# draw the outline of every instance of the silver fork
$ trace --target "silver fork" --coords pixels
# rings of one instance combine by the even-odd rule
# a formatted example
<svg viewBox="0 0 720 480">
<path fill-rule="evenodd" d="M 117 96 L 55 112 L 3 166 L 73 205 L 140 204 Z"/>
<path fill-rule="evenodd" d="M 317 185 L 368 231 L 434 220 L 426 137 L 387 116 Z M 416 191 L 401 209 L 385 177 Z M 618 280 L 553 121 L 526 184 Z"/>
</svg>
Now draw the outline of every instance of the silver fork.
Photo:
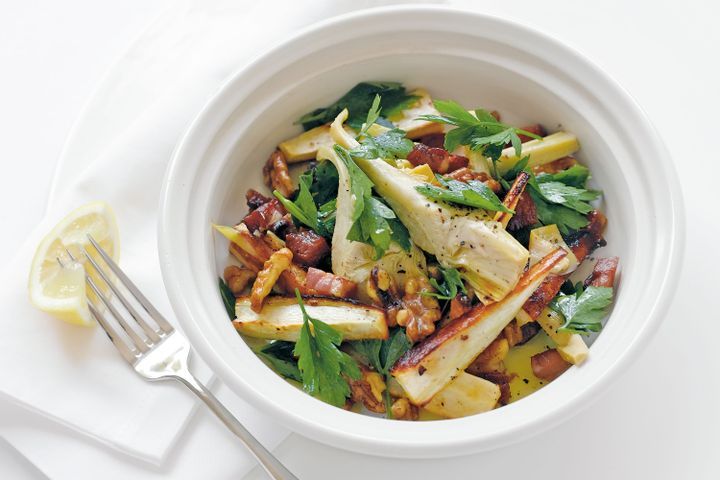
<svg viewBox="0 0 720 480">
<path fill-rule="evenodd" d="M 188 366 L 190 347 L 188 340 L 171 325 L 155 308 L 94 239 L 88 234 L 88 239 L 103 261 L 119 281 L 155 324 L 151 325 L 110 278 L 109 274 L 86 249 L 82 247 L 82 252 L 99 277 L 124 307 L 125 313 L 121 312 L 90 276 L 86 274 L 86 282 L 104 307 L 95 304 L 89 299 L 88 303 L 91 312 L 122 356 L 138 374 L 150 381 L 169 379 L 178 380 L 196 394 L 241 441 L 259 462 L 270 478 L 278 480 L 298 480 L 281 462 L 260 444 L 235 416 L 226 409 L 213 394 L 190 373 Z M 123 330 L 118 329 L 108 317 L 107 312 Z M 71 261 L 77 261 L 70 251 L 65 249 Z M 64 266 L 63 260 L 58 258 L 59 265 Z"/>
</svg>

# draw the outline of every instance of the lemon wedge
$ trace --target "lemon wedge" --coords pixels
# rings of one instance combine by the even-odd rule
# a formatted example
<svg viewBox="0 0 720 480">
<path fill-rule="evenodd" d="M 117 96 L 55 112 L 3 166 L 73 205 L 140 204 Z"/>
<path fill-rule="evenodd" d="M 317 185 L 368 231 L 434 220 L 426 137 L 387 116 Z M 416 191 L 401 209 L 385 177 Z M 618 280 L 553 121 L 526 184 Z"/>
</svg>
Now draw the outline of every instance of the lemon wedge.
<svg viewBox="0 0 720 480">
<path fill-rule="evenodd" d="M 119 253 L 118 232 L 115 216 L 110 207 L 105 202 L 94 202 L 78 208 L 62 219 L 40 243 L 33 258 L 28 285 L 31 303 L 41 310 L 69 323 L 85 326 L 93 326 L 95 322 L 89 310 L 86 289 L 83 247 L 93 250 L 87 237 L 89 233 L 117 263 Z M 72 262 L 66 250 L 70 251 L 77 262 Z"/>
</svg>

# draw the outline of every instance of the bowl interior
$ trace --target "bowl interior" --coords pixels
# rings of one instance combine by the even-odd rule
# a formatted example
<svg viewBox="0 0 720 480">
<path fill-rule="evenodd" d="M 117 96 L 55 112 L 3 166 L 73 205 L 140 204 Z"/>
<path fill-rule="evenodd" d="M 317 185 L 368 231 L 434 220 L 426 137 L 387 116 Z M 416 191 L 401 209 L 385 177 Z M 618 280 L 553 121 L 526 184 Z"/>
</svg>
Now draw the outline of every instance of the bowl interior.
<svg viewBox="0 0 720 480">
<path fill-rule="evenodd" d="M 511 442 L 517 435 L 543 429 L 588 401 L 591 391 L 600 387 L 621 362 L 629 357 L 639 339 L 649 330 L 666 278 L 674 243 L 673 199 L 660 193 L 668 183 L 665 154 L 643 116 L 614 84 L 580 57 L 543 36 L 523 28 L 491 18 L 451 11 L 428 9 L 397 9 L 349 17 L 304 34 L 292 43 L 274 50 L 233 78 L 200 115 L 178 149 L 169 171 L 164 199 L 161 241 L 164 274 L 176 312 L 196 348 L 227 384 L 239 394 L 303 434 L 325 442 L 370 453 L 415 456 L 459 454 Z M 593 345 L 588 363 L 573 369 L 530 397 L 491 412 L 463 419 L 421 423 L 395 422 L 353 414 L 321 403 L 286 383 L 259 361 L 230 325 L 217 290 L 217 278 L 228 259 L 226 242 L 211 232 L 210 223 L 236 224 L 245 213 L 244 191 L 262 186 L 261 166 L 277 143 L 300 132 L 294 120 L 310 109 L 330 103 L 362 80 L 392 80 L 427 89 L 434 98 L 456 100 L 466 106 L 499 110 L 509 124 L 541 123 L 552 131 L 563 129 L 577 134 L 583 147 L 576 157 L 593 171 L 592 185 L 604 191 L 602 207 L 609 220 L 606 246 L 595 255 L 620 255 L 622 272 L 611 317 Z"/>
</svg>

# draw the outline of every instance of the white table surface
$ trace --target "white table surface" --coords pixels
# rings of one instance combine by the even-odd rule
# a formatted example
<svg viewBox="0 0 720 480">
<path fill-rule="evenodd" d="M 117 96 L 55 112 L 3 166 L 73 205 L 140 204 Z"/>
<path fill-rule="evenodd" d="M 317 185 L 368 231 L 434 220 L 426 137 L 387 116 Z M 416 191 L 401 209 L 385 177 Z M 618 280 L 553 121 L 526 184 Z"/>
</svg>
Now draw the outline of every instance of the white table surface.
<svg viewBox="0 0 720 480">
<path fill-rule="evenodd" d="M 545 434 L 494 452 L 447 460 L 406 461 L 368 457 L 334 449 L 293 434 L 276 451 L 302 479 L 471 478 L 495 474 L 508 478 L 536 477 L 558 479 L 578 478 L 719 478 L 720 426 L 720 362 L 715 342 L 720 313 L 711 299 L 718 281 L 712 276 L 720 266 L 717 249 L 720 215 L 712 204 L 720 199 L 717 183 L 716 121 L 720 107 L 720 70 L 717 51 L 720 39 L 716 23 L 720 10 L 720 2 L 709 0 L 622 2 L 595 2 L 550 1 L 469 2 L 488 11 L 546 30 L 591 57 L 634 96 L 658 128 L 676 162 L 686 201 L 688 232 L 685 266 L 675 301 L 662 328 L 640 358 L 588 411 Z M 151 20 L 171 4 L 170 0 L 107 2 L 73 0 L 64 2 L 0 0 L 0 161 L 4 171 L 0 178 L 0 250 L 11 256 L 42 216 L 53 173 L 66 136 L 104 72 Z M 233 478 L 231 439 L 207 413 L 196 418 L 164 470 L 149 467 L 62 431 L 44 432 L 32 442 L 66 441 L 76 445 L 78 456 L 67 461 L 62 478 L 94 478 L 89 472 L 122 471 L 135 478 L 176 477 L 181 469 L 183 478 Z M 0 478 L 44 478 L 43 473 L 7 442 L 0 440 Z M 0 400 L 0 428 L 25 414 Z M 213 441 L 199 445 L 193 439 L 210 437 Z M 256 472 L 247 478 L 263 478 Z"/>
</svg>

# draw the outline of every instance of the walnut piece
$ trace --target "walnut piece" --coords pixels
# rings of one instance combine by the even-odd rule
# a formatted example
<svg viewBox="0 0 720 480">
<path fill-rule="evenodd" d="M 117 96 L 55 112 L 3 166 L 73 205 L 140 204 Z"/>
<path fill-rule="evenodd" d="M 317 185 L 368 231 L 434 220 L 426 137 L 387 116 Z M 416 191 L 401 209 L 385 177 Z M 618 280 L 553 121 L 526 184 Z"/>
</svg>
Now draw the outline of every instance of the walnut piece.
<svg viewBox="0 0 720 480">
<path fill-rule="evenodd" d="M 383 377 L 379 373 L 362 368 L 362 378 L 357 380 L 351 379 L 349 380 L 351 391 L 351 400 L 356 403 L 361 403 L 370 411 L 377 413 L 385 413 L 386 411 L 383 399 L 383 393 L 386 387 Z"/>
<path fill-rule="evenodd" d="M 414 343 L 426 337 L 435 331 L 435 324 L 441 317 L 441 311 L 437 299 L 423 294 L 433 290 L 428 281 L 425 277 L 413 278 L 407 277 L 401 294 L 393 279 L 385 270 L 375 267 L 372 271 L 366 286 L 368 295 L 373 301 L 375 305 L 385 309 L 388 326 L 392 327 L 398 325 L 405 328 L 408 339 Z"/>
<path fill-rule="evenodd" d="M 391 407 L 391 411 L 394 418 L 398 420 L 408 420 L 413 421 L 418 419 L 419 411 L 418 407 L 410 403 L 408 399 L 403 397 L 404 398 L 399 398 L 394 401 Z"/>
<path fill-rule="evenodd" d="M 425 292 L 431 292 L 432 288 L 426 278 L 408 278 L 405 283 L 402 301 L 404 308 L 398 311 L 396 317 L 397 324 L 406 328 L 406 334 L 409 340 L 414 343 L 432 334 L 435 330 L 435 323 L 441 318 L 442 313 L 436 298 L 422 294 Z"/>
<path fill-rule="evenodd" d="M 251 280 L 255 279 L 255 273 L 248 269 L 234 265 L 230 265 L 224 269 L 223 276 L 225 281 L 232 292 L 236 296 L 241 295 Z"/>
<path fill-rule="evenodd" d="M 280 150 L 276 150 L 269 157 L 263 169 L 263 176 L 265 184 L 270 188 L 274 190 L 278 190 L 283 196 L 288 197 L 293 193 L 294 187 L 290 176 L 287 162 L 284 155 Z"/>
<path fill-rule="evenodd" d="M 259 271 L 253 284 L 250 297 L 252 310 L 258 313 L 261 311 L 264 300 L 271 292 L 281 273 L 291 265 L 292 261 L 292 252 L 286 247 L 272 253 L 268 260 L 264 262 L 263 269 Z"/>
</svg>

